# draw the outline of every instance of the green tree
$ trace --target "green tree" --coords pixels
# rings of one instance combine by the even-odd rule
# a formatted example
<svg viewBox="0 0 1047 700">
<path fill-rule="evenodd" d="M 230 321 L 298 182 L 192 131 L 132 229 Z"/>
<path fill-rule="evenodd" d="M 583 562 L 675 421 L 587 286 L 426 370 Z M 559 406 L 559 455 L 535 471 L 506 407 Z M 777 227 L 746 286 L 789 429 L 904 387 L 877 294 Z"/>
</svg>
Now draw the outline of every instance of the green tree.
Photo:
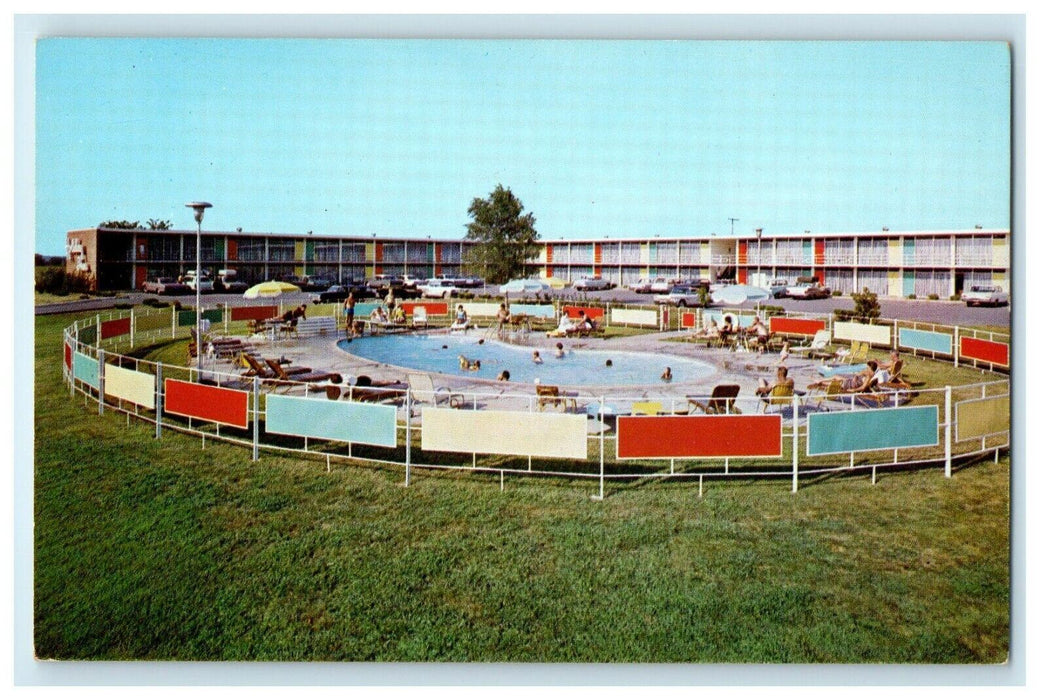
<svg viewBox="0 0 1047 700">
<path fill-rule="evenodd" d="M 534 227 L 536 217 L 531 213 L 523 214 L 523 205 L 510 190 L 499 184 L 487 199 L 475 198 L 467 211 L 474 220 L 467 225 L 467 240 L 475 243 L 466 250 L 464 264 L 471 273 L 481 276 L 489 283 L 502 284 L 525 273 L 527 261 L 533 258 L 540 252 L 539 235 Z"/>
<path fill-rule="evenodd" d="M 169 220 L 157 220 L 152 218 L 147 221 L 147 227 L 151 230 L 169 230 L 173 227 Z"/>
<path fill-rule="evenodd" d="M 854 302 L 853 318 L 868 320 L 880 317 L 880 306 L 878 302 L 878 295 L 866 287 L 859 293 L 854 293 L 851 295 Z"/>
<path fill-rule="evenodd" d="M 118 229 L 129 229 L 136 230 L 141 228 L 139 221 L 113 220 L 101 222 L 98 226 L 98 228 Z"/>
</svg>

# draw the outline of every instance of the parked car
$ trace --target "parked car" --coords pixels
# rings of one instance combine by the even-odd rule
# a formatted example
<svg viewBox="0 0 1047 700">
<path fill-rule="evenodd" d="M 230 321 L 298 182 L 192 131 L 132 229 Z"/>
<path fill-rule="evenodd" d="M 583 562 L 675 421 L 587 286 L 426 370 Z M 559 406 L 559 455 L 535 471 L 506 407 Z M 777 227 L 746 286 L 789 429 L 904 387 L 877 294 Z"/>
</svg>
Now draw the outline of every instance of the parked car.
<svg viewBox="0 0 1047 700">
<path fill-rule="evenodd" d="M 974 285 L 969 289 L 961 294 L 961 301 L 965 302 L 968 307 L 976 306 L 993 306 L 1006 305 L 1008 302 L 1008 296 L 999 286 L 983 285 Z"/>
<path fill-rule="evenodd" d="M 595 291 L 611 289 L 613 285 L 611 281 L 603 278 L 582 278 L 575 281 L 573 285 L 576 290 L 583 291 Z"/>
<path fill-rule="evenodd" d="M 299 285 L 303 291 L 321 291 L 326 290 L 337 283 L 334 280 L 323 277 L 303 276 Z"/>
<path fill-rule="evenodd" d="M 310 298 L 313 304 L 329 303 L 334 302 L 342 302 L 349 296 L 349 289 L 342 285 L 333 285 L 324 291 L 312 294 Z"/>
<path fill-rule="evenodd" d="M 656 295 L 653 300 L 657 304 L 666 304 L 681 307 L 689 306 L 694 307 L 701 306 L 704 295 L 701 287 L 695 286 L 675 285 L 668 293 Z"/>
<path fill-rule="evenodd" d="M 208 293 L 214 291 L 214 282 L 210 277 L 205 274 L 201 276 L 200 285 L 199 283 L 201 293 Z M 184 277 L 186 286 L 192 291 L 195 292 L 197 287 L 197 283 L 194 269 L 186 273 Z"/>
<path fill-rule="evenodd" d="M 401 290 L 404 286 L 404 279 L 397 275 L 385 274 L 380 274 L 368 281 L 367 286 L 379 293 L 386 293 L 390 287 L 395 291 Z"/>
<path fill-rule="evenodd" d="M 237 278 L 236 270 L 230 269 L 222 269 L 218 271 L 214 284 L 215 291 L 230 293 L 242 293 L 248 289 L 248 285 Z"/>
<path fill-rule="evenodd" d="M 485 281 L 481 278 L 470 276 L 456 278 L 455 281 L 457 286 L 467 288 L 477 288 L 485 286 Z"/>
<path fill-rule="evenodd" d="M 647 278 L 642 278 L 634 282 L 629 284 L 627 288 L 637 293 L 651 293 L 651 280 Z"/>
<path fill-rule="evenodd" d="M 670 289 L 674 286 L 675 281 L 664 277 L 658 277 L 651 282 L 650 287 L 650 292 L 655 293 L 668 293 Z"/>
<path fill-rule="evenodd" d="M 831 290 L 824 286 L 817 283 L 801 283 L 796 285 L 788 287 L 785 295 L 790 298 L 797 299 L 818 299 L 829 298 L 831 295 Z"/>
<path fill-rule="evenodd" d="M 425 284 L 420 286 L 419 289 L 422 297 L 429 298 L 443 298 L 447 299 L 459 293 L 460 289 L 456 284 L 454 279 L 444 278 L 433 278 L 428 280 Z"/>
<path fill-rule="evenodd" d="M 767 288 L 770 292 L 773 298 L 781 298 L 787 296 L 787 291 L 790 285 L 787 279 L 775 279 L 770 282 Z"/>
<path fill-rule="evenodd" d="M 404 275 L 402 279 L 403 283 L 403 287 L 409 289 L 416 289 L 420 284 L 424 284 L 425 280 L 409 274 L 408 275 Z"/>
<path fill-rule="evenodd" d="M 188 286 L 170 277 L 158 277 L 146 280 L 141 287 L 142 291 L 146 293 L 153 293 L 162 295 L 167 294 L 186 294 L 191 291 Z"/>
</svg>

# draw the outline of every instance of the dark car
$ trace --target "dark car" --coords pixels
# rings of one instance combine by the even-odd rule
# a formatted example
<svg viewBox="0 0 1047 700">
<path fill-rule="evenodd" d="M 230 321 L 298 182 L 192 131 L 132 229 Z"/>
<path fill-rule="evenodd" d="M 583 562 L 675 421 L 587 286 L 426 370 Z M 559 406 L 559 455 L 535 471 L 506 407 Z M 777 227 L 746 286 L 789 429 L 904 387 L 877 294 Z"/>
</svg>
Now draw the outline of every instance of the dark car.
<svg viewBox="0 0 1047 700">
<path fill-rule="evenodd" d="M 180 282 L 170 277 L 159 277 L 146 280 L 142 285 L 142 291 L 147 293 L 164 294 L 187 294 L 192 291 L 189 286 Z"/>
<path fill-rule="evenodd" d="M 831 297 L 831 291 L 826 287 L 816 283 L 803 283 L 788 288 L 786 294 L 789 298 L 798 299 L 822 299 Z"/>
</svg>

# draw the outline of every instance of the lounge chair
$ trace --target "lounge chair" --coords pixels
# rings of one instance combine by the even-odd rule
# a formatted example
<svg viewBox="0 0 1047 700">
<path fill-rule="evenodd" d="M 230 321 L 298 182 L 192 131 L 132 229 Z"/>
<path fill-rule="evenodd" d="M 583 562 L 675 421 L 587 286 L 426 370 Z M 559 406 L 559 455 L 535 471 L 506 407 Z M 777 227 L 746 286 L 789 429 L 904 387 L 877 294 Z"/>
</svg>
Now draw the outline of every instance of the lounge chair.
<svg viewBox="0 0 1047 700">
<path fill-rule="evenodd" d="M 453 408 L 459 408 L 465 405 L 465 395 L 458 393 L 454 393 L 448 386 L 435 387 L 431 376 L 426 374 L 408 374 L 408 385 L 411 391 L 412 401 L 438 406 L 443 401 Z"/>
<path fill-rule="evenodd" d="M 388 401 L 399 401 L 404 399 L 406 387 L 401 381 L 390 381 L 375 383 L 367 375 L 362 375 L 357 378 L 356 383 L 347 390 L 346 395 L 350 400 L 378 403 Z"/>
<path fill-rule="evenodd" d="M 639 415 L 656 416 L 664 413 L 664 405 L 659 401 L 641 401 L 632 403 L 631 411 L 632 415 Z"/>
<path fill-rule="evenodd" d="M 546 405 L 559 406 L 566 412 L 568 403 L 570 401 L 572 413 L 577 410 L 577 393 L 561 392 L 558 386 L 552 385 L 543 385 L 539 384 L 535 386 L 537 397 L 537 406 L 540 412 Z"/>
<path fill-rule="evenodd" d="M 270 359 L 265 359 L 266 363 L 275 375 L 278 380 L 286 382 L 317 383 L 326 381 L 330 381 L 337 384 L 342 382 L 342 376 L 338 373 L 326 371 L 313 371 L 290 374 L 277 361 Z"/>
<path fill-rule="evenodd" d="M 794 391 L 792 387 L 782 384 L 772 386 L 770 392 L 765 396 L 761 397 L 761 406 L 762 412 L 766 413 L 769 407 L 776 407 L 780 412 L 791 406 L 793 401 Z"/>
<path fill-rule="evenodd" d="M 412 326 L 415 328 L 428 328 L 428 319 L 426 307 L 420 305 L 414 307 L 412 313 Z"/>
<path fill-rule="evenodd" d="M 691 413 L 701 412 L 708 414 L 727 414 L 731 413 L 740 414 L 741 410 L 734 404 L 740 390 L 739 385 L 733 384 L 726 385 L 716 385 L 707 401 L 702 396 L 687 396 Z"/>
<path fill-rule="evenodd" d="M 809 344 L 790 347 L 790 351 L 796 353 L 805 353 L 809 358 L 820 357 L 831 357 L 832 353 L 827 352 L 827 348 L 831 340 L 831 333 L 827 330 L 819 330 L 814 335 Z"/>
</svg>

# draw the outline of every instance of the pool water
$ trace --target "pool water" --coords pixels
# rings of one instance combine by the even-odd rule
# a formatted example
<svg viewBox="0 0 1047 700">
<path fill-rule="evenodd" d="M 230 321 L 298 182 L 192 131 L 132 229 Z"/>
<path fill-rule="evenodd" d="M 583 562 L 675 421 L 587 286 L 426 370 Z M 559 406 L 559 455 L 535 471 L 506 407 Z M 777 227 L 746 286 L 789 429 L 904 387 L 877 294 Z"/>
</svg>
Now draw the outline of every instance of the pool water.
<svg viewBox="0 0 1047 700">
<path fill-rule="evenodd" d="M 673 383 L 693 382 L 706 379 L 717 372 L 712 365 L 692 359 L 648 353 L 592 350 L 566 350 L 565 358 L 555 358 L 555 349 L 539 349 L 543 364 L 536 364 L 532 358 L 534 348 L 512 345 L 488 338 L 481 344 L 479 335 L 439 333 L 368 336 L 338 343 L 341 349 L 353 355 L 377 362 L 430 372 L 482 379 L 495 380 L 502 371 L 509 371 L 511 381 L 529 383 L 539 379 L 542 384 L 588 386 L 661 385 L 660 377 L 666 366 L 672 367 Z M 480 369 L 475 371 L 461 369 L 458 356 L 480 361 Z"/>
</svg>

